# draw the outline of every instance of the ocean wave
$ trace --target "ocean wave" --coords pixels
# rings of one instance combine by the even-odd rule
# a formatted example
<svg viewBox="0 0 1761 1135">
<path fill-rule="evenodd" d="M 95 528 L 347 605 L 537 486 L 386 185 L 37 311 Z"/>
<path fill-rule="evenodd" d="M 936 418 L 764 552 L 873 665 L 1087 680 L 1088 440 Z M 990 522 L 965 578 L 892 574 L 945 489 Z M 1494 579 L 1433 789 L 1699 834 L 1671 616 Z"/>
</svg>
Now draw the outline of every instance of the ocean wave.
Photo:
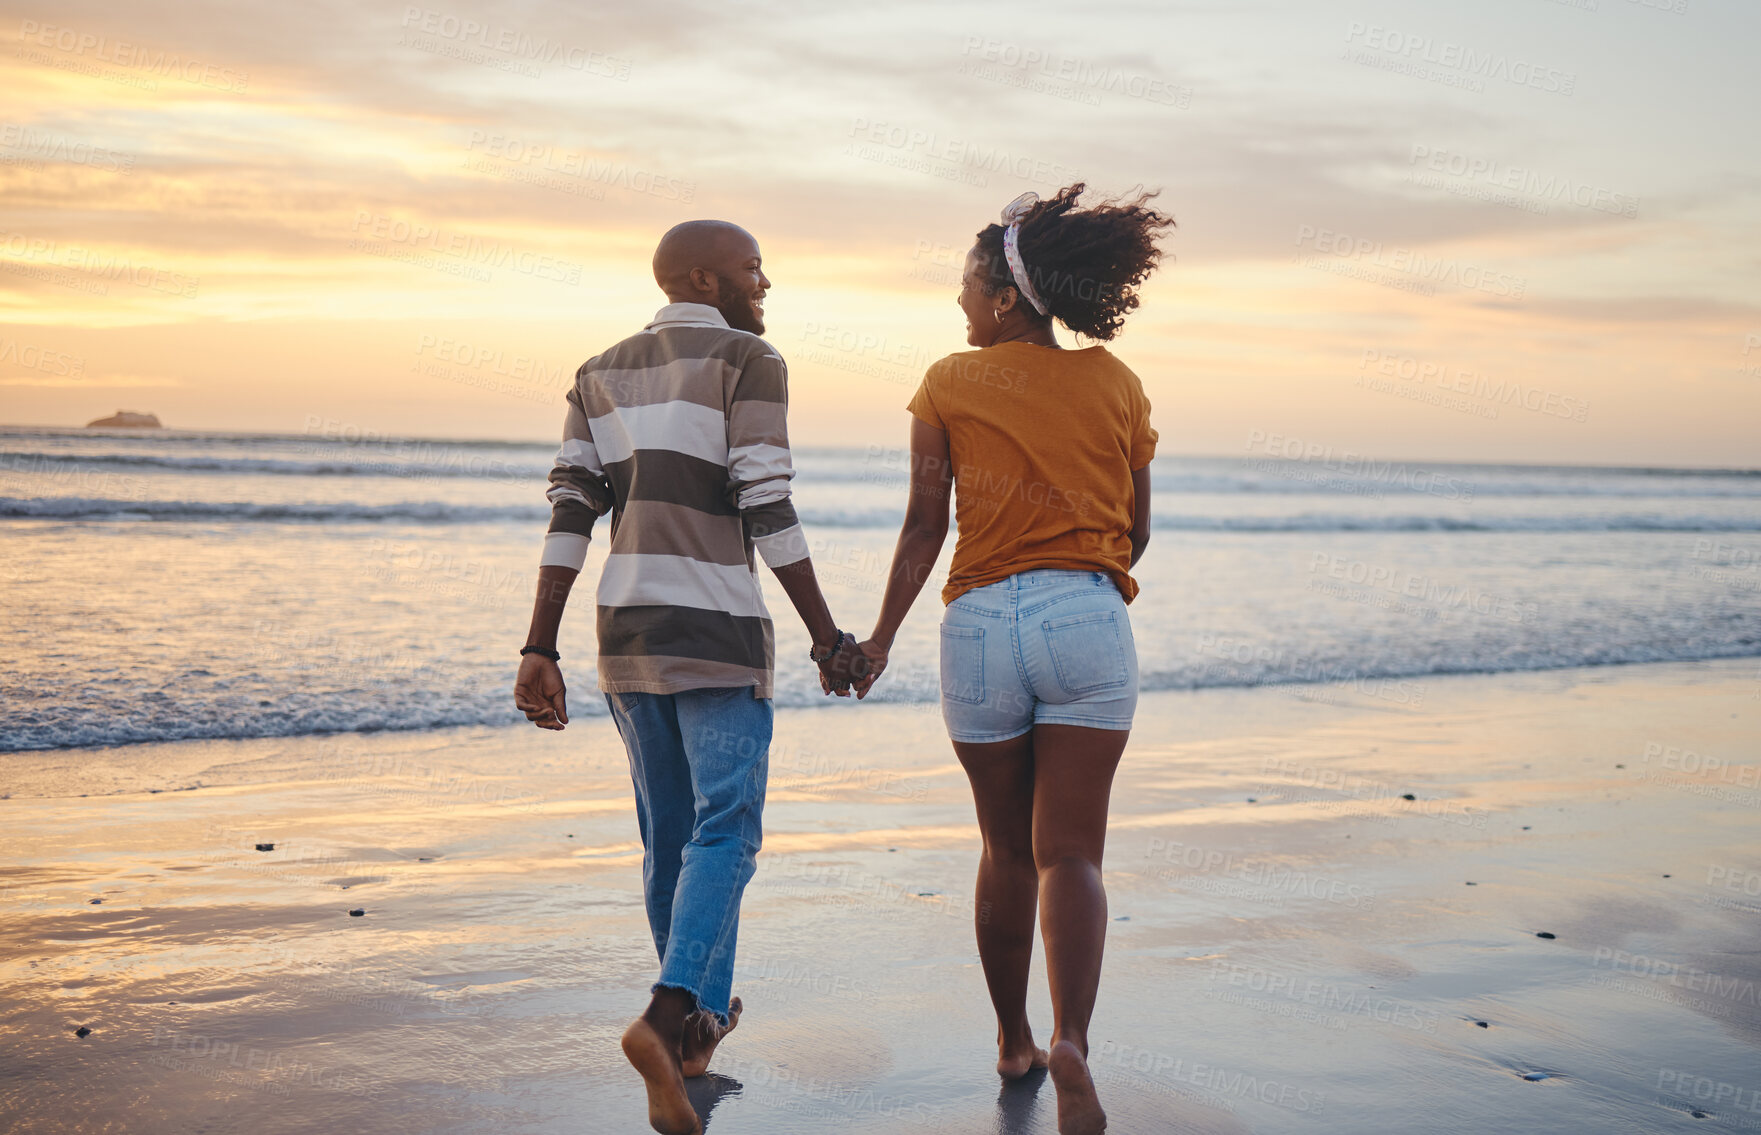
<svg viewBox="0 0 1761 1135">
<path fill-rule="evenodd" d="M 1456 517 L 1427 515 L 1366 515 L 1306 514 L 1294 516 L 1245 517 L 1153 516 L 1152 530 L 1243 533 L 1311 532 L 1523 532 L 1546 533 L 1587 532 L 1761 532 L 1761 516 L 1666 516 L 1654 514 L 1507 516 Z"/>
<path fill-rule="evenodd" d="M 420 731 L 454 727 L 524 725 L 524 719 L 509 703 L 512 675 L 504 682 L 461 684 L 447 697 L 411 700 L 373 696 L 370 691 L 356 691 L 356 698 L 284 692 L 274 704 L 254 698 L 180 698 L 155 711 L 142 712 L 138 701 L 110 714 L 98 699 L 0 718 L 0 752 L 87 748 L 193 740 L 235 740 L 356 733 Z M 1761 644 L 1752 637 L 1719 644 L 1644 646 L 1524 655 L 1504 661 L 1414 663 L 1359 667 L 1345 659 L 1306 663 L 1298 669 L 1224 667 L 1200 662 L 1143 672 L 1139 686 L 1144 692 L 1273 687 L 1296 692 L 1351 687 L 1375 697 L 1418 704 L 1425 695 L 1423 679 L 1465 675 L 1534 672 L 1591 667 L 1757 657 Z M 932 681 L 882 681 L 869 697 L 875 703 L 934 707 L 936 683 Z M 775 703 L 789 708 L 823 708 L 830 704 L 804 674 L 787 683 L 779 674 Z M 600 698 L 576 698 L 570 707 L 573 718 L 602 717 L 608 712 Z M 590 689 L 593 679 L 584 673 L 581 687 Z"/>
<path fill-rule="evenodd" d="M 278 458 L 199 455 L 170 456 L 141 453 L 88 453 L 0 451 L 0 470 L 18 473 L 41 473 L 52 478 L 69 470 L 134 470 L 197 473 L 325 477 L 383 477 L 407 479 L 456 478 L 541 482 L 548 476 L 551 462 L 521 464 L 485 458 L 478 454 L 436 452 L 421 456 L 365 456 L 351 459 L 346 453 L 323 457 Z"/>
<path fill-rule="evenodd" d="M 0 451 L 0 471 L 57 477 L 85 470 L 232 476 L 423 479 L 457 478 L 531 483 L 546 478 L 555 452 L 551 444 L 430 439 L 374 439 L 358 442 L 312 435 L 152 435 L 34 434 L 0 429 L 0 439 L 12 443 Z M 1437 493 L 1440 485 L 1465 498 L 1761 499 L 1761 470 L 1654 468 L 1366 461 L 1309 462 L 1279 458 L 1168 456 L 1152 465 L 1152 486 L 1157 495 L 1403 499 Z M 796 448 L 798 485 L 858 485 L 904 493 L 910 461 L 903 448 Z"/>
<path fill-rule="evenodd" d="M 133 744 L 198 740 L 237 740 L 324 735 L 355 732 L 405 732 L 463 726 L 511 724 L 525 719 L 511 707 L 461 706 L 438 710 L 428 705 L 413 713 L 388 712 L 383 706 L 337 704 L 306 709 L 283 709 L 274 713 L 234 711 L 228 706 L 181 703 L 161 721 L 137 713 L 110 715 L 86 713 L 68 718 L 40 715 L 38 719 L 8 723 L 0 728 L 0 752 L 107 747 Z M 604 716 L 607 709 L 589 704 L 583 707 L 570 706 L 571 717 Z"/>
<path fill-rule="evenodd" d="M 1163 670 L 1145 670 L 1140 676 L 1140 691 L 1172 691 L 1205 689 L 1357 685 L 1451 676 L 1536 672 L 1589 667 L 1701 661 L 1754 657 L 1761 648 L 1761 640 L 1740 639 L 1715 645 L 1602 648 L 1578 652 L 1535 653 L 1501 662 L 1467 660 L 1360 667 L 1343 658 L 1324 663 L 1305 660 L 1299 667 L 1283 670 L 1271 666 L 1257 671 L 1213 663 Z"/>
<path fill-rule="evenodd" d="M 542 504 L 527 506 L 469 506 L 436 501 L 412 501 L 374 505 L 335 503 L 266 503 L 250 502 L 106 499 L 75 497 L 47 498 L 0 498 L 0 519 L 21 519 L 305 523 L 382 523 L 387 522 L 457 524 L 526 520 L 540 525 L 549 515 L 549 507 Z"/>
<path fill-rule="evenodd" d="M 467 524 L 509 522 L 543 523 L 550 513 L 546 504 L 467 505 L 428 500 L 367 504 L 315 502 L 247 502 L 68 497 L 0 498 L 0 519 L 232 522 L 249 523 L 384 523 Z M 1453 516 L 1419 513 L 1375 515 L 1320 512 L 1270 516 L 1162 514 L 1152 520 L 1155 531 L 1245 533 L 1321 532 L 1761 532 L 1761 515 L 1719 516 L 1624 512 L 1570 514 Z M 896 509 L 826 509 L 798 504 L 799 517 L 808 529 L 896 529 L 904 514 Z"/>
<path fill-rule="evenodd" d="M 1489 476 L 1479 467 L 1411 467 L 1400 477 L 1382 478 L 1316 469 L 1293 470 L 1286 474 L 1204 473 L 1166 469 L 1160 463 L 1152 469 L 1152 491 L 1158 495 L 1267 498 L 1286 497 L 1320 497 L 1374 499 L 1439 496 L 1439 486 L 1448 487 L 1457 498 L 1678 499 L 1761 499 L 1761 480 L 1749 473 L 1660 471 L 1649 480 L 1636 471 L 1613 473 L 1596 484 L 1591 473 L 1575 479 L 1563 474 L 1556 480 Z M 896 462 L 880 470 L 845 466 L 822 467 L 799 461 L 801 481 L 831 484 L 872 485 L 903 494 L 910 481 L 904 467 Z"/>
<path fill-rule="evenodd" d="M 124 446 L 140 443 L 142 448 L 166 448 L 204 445 L 267 448 L 290 446 L 330 446 L 342 450 L 391 450 L 397 447 L 439 447 L 473 449 L 531 450 L 554 454 L 556 443 L 525 440 L 390 436 L 328 421 L 305 433 L 183 430 L 166 428 L 138 430 L 0 425 L 0 438 L 23 443 L 75 443 L 85 445 L 102 444 Z"/>
</svg>

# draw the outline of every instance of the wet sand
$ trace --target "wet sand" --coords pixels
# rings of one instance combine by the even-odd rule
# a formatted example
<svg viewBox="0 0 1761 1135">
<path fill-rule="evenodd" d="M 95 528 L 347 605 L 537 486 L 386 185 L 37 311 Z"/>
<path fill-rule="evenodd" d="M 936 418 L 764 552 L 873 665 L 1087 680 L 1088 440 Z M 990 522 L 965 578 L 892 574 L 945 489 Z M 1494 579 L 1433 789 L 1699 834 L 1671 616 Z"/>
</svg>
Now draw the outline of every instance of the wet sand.
<svg viewBox="0 0 1761 1135">
<path fill-rule="evenodd" d="M 1761 675 L 1752 659 L 1368 684 L 1146 694 L 1116 788 L 1106 874 L 1113 918 L 1090 1061 L 1115 1132 L 1660 1132 L 1761 1129 Z M 13 1132 L 643 1132 L 644 1094 L 617 1047 L 656 970 L 642 912 L 636 833 L 621 745 L 607 720 L 579 718 L 565 734 L 479 729 L 0 755 L 0 1127 Z M 736 986 L 747 1012 L 693 1095 L 716 1135 L 857 1132 L 1049 1133 L 1056 1129 L 1053 1092 L 1043 1078 L 1001 1089 L 993 1071 L 995 1034 L 969 925 L 977 840 L 967 789 L 933 709 L 843 704 L 779 714 L 764 854 L 745 903 Z M 1051 1023 L 1042 970 L 1030 1002 L 1043 1041 Z"/>
</svg>

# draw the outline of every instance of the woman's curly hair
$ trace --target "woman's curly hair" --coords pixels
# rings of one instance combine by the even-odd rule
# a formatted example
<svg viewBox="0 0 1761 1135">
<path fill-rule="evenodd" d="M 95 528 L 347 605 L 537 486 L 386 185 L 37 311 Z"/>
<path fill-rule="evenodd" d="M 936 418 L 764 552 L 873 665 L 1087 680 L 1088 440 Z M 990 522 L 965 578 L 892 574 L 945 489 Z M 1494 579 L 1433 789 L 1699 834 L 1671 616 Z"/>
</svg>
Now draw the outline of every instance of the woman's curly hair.
<svg viewBox="0 0 1761 1135">
<path fill-rule="evenodd" d="M 1154 241 L 1175 224 L 1173 217 L 1147 205 L 1158 193 L 1140 191 L 1128 198 L 1106 199 L 1085 208 L 1078 208 L 1078 199 L 1087 186 L 1081 181 L 1061 189 L 1053 198 L 1036 203 L 1021 224 L 1017 246 L 1033 287 L 1048 309 L 1046 318 L 1057 318 L 1075 333 L 1103 342 L 1116 337 L 1127 315 L 1139 305 L 1136 289 L 1161 260 Z M 1006 285 L 1020 291 L 1004 253 L 1004 226 L 993 223 L 977 233 L 978 267 L 985 277 L 984 292 L 990 296 Z M 1041 318 L 1023 295 L 1021 306 L 1031 318 Z"/>
</svg>

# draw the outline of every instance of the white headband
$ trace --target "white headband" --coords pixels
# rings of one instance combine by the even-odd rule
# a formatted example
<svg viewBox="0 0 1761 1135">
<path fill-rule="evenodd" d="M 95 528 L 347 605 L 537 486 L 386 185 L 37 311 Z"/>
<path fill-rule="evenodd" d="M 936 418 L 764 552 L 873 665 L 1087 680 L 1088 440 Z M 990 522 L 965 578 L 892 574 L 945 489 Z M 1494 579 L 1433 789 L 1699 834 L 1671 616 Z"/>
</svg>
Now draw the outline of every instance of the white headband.
<svg viewBox="0 0 1761 1135">
<path fill-rule="evenodd" d="M 1001 220 L 1007 226 L 1004 236 L 1004 252 L 1018 290 L 1041 316 L 1047 314 L 1047 306 L 1036 293 L 1031 283 L 1018 247 L 1018 236 L 1021 223 L 1040 199 L 1036 192 L 1028 191 L 1018 196 L 1002 211 Z"/>
</svg>

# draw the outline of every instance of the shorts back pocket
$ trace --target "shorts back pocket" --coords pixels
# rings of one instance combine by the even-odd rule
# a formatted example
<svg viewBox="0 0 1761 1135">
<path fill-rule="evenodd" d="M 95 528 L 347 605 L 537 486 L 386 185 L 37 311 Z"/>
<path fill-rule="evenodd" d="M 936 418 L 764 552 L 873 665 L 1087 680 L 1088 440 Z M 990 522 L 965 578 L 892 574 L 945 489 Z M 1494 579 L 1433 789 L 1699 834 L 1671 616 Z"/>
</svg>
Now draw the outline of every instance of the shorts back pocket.
<svg viewBox="0 0 1761 1135">
<path fill-rule="evenodd" d="M 1129 677 L 1116 611 L 1092 611 L 1045 620 L 1041 626 L 1058 681 L 1065 692 L 1073 696 L 1124 687 Z"/>
<path fill-rule="evenodd" d="M 944 624 L 940 628 L 940 672 L 941 692 L 945 699 L 979 706 L 987 700 L 984 679 L 984 628 Z"/>
</svg>

